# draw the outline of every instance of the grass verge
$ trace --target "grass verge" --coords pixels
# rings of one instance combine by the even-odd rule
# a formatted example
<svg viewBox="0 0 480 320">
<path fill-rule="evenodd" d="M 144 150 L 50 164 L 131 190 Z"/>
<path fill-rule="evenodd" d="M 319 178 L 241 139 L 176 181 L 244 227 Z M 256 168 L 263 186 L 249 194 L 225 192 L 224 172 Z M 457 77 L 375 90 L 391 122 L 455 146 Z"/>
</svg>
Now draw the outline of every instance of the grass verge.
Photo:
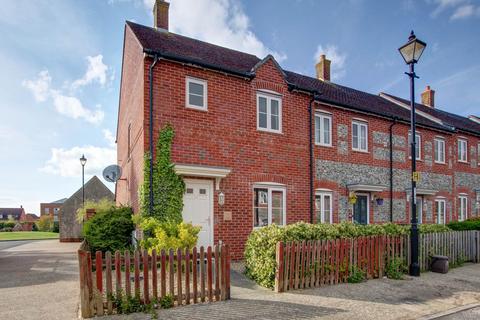
<svg viewBox="0 0 480 320">
<path fill-rule="evenodd" d="M 25 231 L 21 232 L 0 232 L 0 241 L 13 240 L 30 240 L 51 239 L 56 239 L 60 238 L 58 233 L 50 232 L 42 232 L 38 231 L 32 232 Z"/>
</svg>

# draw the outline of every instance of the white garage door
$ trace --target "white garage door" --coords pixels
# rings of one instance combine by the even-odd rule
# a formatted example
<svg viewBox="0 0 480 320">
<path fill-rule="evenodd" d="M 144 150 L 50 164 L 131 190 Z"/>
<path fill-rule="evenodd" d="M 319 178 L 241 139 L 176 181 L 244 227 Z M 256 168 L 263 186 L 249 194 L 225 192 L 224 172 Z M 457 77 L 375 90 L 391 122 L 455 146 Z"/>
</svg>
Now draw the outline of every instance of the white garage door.
<svg viewBox="0 0 480 320">
<path fill-rule="evenodd" d="M 191 180 L 185 179 L 186 189 L 184 196 L 183 220 L 186 222 L 191 222 L 193 225 L 201 227 L 197 245 L 198 247 L 203 246 L 205 247 L 213 244 L 212 220 L 213 204 L 213 182 L 209 180 Z"/>
</svg>

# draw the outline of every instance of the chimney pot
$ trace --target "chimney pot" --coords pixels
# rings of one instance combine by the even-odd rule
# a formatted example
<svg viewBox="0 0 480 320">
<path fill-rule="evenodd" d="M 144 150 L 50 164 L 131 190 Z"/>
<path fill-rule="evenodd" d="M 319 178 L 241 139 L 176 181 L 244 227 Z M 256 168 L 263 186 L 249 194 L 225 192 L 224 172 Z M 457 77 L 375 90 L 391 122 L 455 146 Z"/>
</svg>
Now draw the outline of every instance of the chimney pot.
<svg viewBox="0 0 480 320">
<path fill-rule="evenodd" d="M 435 91 L 430 88 L 430 86 L 426 86 L 426 88 L 424 92 L 422 92 L 421 97 L 422 104 L 433 108 L 434 106 L 434 99 Z"/>
<path fill-rule="evenodd" d="M 324 81 L 330 81 L 330 69 L 331 61 L 326 58 L 325 54 L 321 54 L 319 62 L 315 65 L 316 70 L 316 74 L 318 79 Z"/>
<path fill-rule="evenodd" d="M 169 3 L 163 0 L 155 0 L 155 3 L 153 9 L 154 23 L 154 27 L 156 28 L 160 28 L 168 31 L 169 27 Z"/>
</svg>

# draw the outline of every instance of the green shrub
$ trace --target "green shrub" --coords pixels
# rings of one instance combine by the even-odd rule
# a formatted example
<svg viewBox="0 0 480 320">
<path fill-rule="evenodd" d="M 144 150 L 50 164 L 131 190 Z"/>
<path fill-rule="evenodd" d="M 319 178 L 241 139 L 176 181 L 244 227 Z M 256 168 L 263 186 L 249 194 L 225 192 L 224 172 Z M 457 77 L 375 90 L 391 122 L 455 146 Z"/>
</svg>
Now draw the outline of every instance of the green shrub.
<svg viewBox="0 0 480 320">
<path fill-rule="evenodd" d="M 325 240 L 343 238 L 354 238 L 362 236 L 387 235 L 402 235 L 410 233 L 410 226 L 406 226 L 390 223 L 381 224 L 361 225 L 352 223 L 344 222 L 337 224 L 311 224 L 301 222 L 281 227 L 272 225 L 254 230 L 249 236 L 247 240 L 244 255 L 245 255 L 246 273 L 248 276 L 259 284 L 266 287 L 272 288 L 274 284 L 275 271 L 276 263 L 275 259 L 276 243 L 280 241 L 286 242 L 307 240 Z M 450 229 L 442 225 L 420 225 L 420 232 L 424 233 L 449 231 Z"/>
<path fill-rule="evenodd" d="M 480 218 L 476 217 L 477 218 L 471 218 L 464 221 L 454 221 L 447 224 L 447 226 L 451 229 L 456 231 L 473 230 L 480 230 Z"/>
<path fill-rule="evenodd" d="M 76 214 L 76 218 L 79 223 L 81 223 L 85 220 L 86 214 L 87 209 L 95 209 L 95 213 L 99 213 L 107 211 L 116 206 L 115 202 L 107 198 L 104 198 L 98 201 L 87 200 L 85 201 L 85 205 L 77 210 Z"/>
<path fill-rule="evenodd" d="M 105 211 L 96 214 L 84 224 L 83 231 L 86 240 L 92 252 L 99 250 L 104 252 L 109 251 L 122 250 L 128 248 L 131 244 L 131 234 L 134 229 L 134 225 L 132 219 L 132 209 L 128 207 L 120 207 L 116 208 L 111 208 Z"/>
<path fill-rule="evenodd" d="M 198 240 L 198 234 L 200 231 L 200 227 L 194 227 L 191 223 L 161 222 L 155 218 L 151 217 L 140 217 L 135 219 L 139 223 L 140 227 L 144 232 L 146 236 L 145 239 L 140 242 L 140 246 L 151 251 L 155 249 L 159 252 L 163 249 L 167 250 L 170 249 L 178 249 L 193 248 L 196 244 Z"/>
<path fill-rule="evenodd" d="M 44 232 L 48 232 L 52 231 L 53 227 L 53 218 L 47 215 L 43 215 L 45 216 L 41 216 L 37 222 L 36 221 L 37 229 L 40 231 Z"/>
<path fill-rule="evenodd" d="M 365 272 L 355 265 L 354 265 L 349 268 L 349 275 L 347 279 L 347 282 L 350 283 L 359 283 L 365 281 L 366 277 L 366 276 Z"/>
<path fill-rule="evenodd" d="M 39 231 L 36 223 L 33 223 L 32 226 L 32 231 Z"/>
<path fill-rule="evenodd" d="M 159 304 L 162 309 L 168 309 L 173 307 L 174 305 L 174 301 L 173 297 L 169 294 L 168 294 L 161 298 L 160 299 Z"/>
<path fill-rule="evenodd" d="M 57 233 L 59 233 L 59 223 L 58 221 L 54 221 L 53 225 L 52 232 Z"/>
<path fill-rule="evenodd" d="M 419 227 L 419 232 L 422 233 L 439 233 L 452 231 L 449 227 L 441 224 L 420 224 Z"/>
<path fill-rule="evenodd" d="M 16 224 L 16 222 L 12 221 L 8 221 L 6 222 L 2 222 L 2 226 L 1 224 L 0 229 L 5 228 L 14 228 Z"/>
<path fill-rule="evenodd" d="M 386 266 L 386 274 L 389 279 L 402 280 L 404 275 L 408 270 L 408 269 L 403 260 L 397 257 L 395 257 L 388 262 Z"/>
</svg>

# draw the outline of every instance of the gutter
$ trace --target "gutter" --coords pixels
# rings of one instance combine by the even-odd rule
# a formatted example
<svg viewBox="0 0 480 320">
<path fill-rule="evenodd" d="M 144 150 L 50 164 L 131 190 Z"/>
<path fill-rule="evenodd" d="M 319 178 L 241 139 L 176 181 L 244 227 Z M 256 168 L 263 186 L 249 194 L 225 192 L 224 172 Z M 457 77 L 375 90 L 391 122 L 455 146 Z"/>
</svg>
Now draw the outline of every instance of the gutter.
<svg viewBox="0 0 480 320">
<path fill-rule="evenodd" d="M 393 117 L 392 122 L 389 127 L 389 136 L 390 156 L 390 175 L 389 179 L 390 197 L 390 222 L 393 222 L 393 128 L 397 123 L 397 117 Z"/>
<path fill-rule="evenodd" d="M 149 187 L 149 210 L 151 216 L 153 213 L 153 206 L 154 202 L 153 191 L 153 152 L 154 154 L 153 145 L 153 70 L 159 59 L 155 54 L 153 63 L 149 66 L 149 148 L 150 156 L 149 154 L 150 159 L 149 160 L 150 164 Z"/>
</svg>

